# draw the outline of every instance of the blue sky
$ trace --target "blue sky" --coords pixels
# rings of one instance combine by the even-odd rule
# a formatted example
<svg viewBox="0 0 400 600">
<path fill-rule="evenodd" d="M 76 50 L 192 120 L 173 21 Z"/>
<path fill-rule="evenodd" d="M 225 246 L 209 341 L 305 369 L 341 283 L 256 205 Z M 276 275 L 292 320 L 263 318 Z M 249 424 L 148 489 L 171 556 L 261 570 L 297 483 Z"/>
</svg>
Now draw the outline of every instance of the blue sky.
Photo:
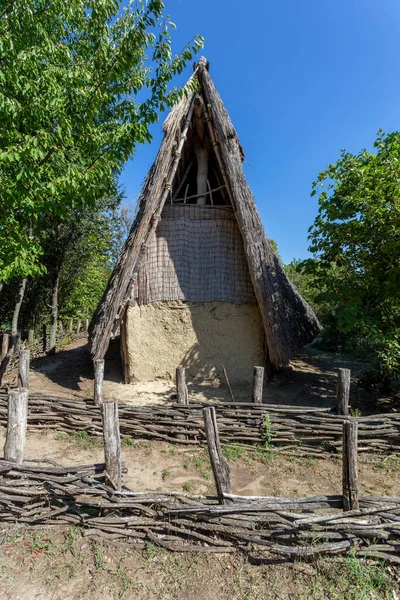
<svg viewBox="0 0 400 600">
<path fill-rule="evenodd" d="M 381 128 L 388 132 L 400 129 L 400 0 L 282 0 L 274 2 L 255 0 L 246 3 L 238 0 L 204 0 L 199 3 L 192 0 L 165 0 L 167 12 L 178 27 L 173 34 L 173 45 L 176 52 L 197 32 L 205 37 L 204 54 L 211 63 L 210 74 L 229 112 L 246 154 L 245 172 L 255 197 L 268 236 L 276 240 L 284 262 L 308 256 L 307 230 L 317 214 L 317 199 L 310 197 L 311 184 L 321 170 L 338 158 L 342 148 L 355 153 L 365 147 L 371 149 L 377 130 Z M 153 129 L 153 144 L 138 147 L 134 159 L 127 164 L 120 180 L 126 187 L 128 202 L 135 202 L 143 180 L 156 155 L 161 139 L 161 121 Z M 177 84 L 183 84 L 193 70 L 190 66 Z"/>
</svg>

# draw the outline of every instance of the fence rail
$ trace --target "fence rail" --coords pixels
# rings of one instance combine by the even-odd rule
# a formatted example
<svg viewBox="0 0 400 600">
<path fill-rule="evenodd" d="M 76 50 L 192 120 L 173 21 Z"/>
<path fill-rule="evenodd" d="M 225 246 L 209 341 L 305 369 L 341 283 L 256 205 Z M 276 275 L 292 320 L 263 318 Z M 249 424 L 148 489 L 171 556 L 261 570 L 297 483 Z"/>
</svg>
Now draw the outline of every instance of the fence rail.
<svg viewBox="0 0 400 600">
<path fill-rule="evenodd" d="M 295 448 L 296 453 L 313 454 L 317 456 L 339 451 L 342 443 L 342 423 L 349 418 L 321 408 L 227 402 L 222 404 L 209 403 L 199 404 L 174 404 L 170 406 L 147 406 L 139 407 L 119 404 L 120 433 L 134 438 L 162 440 L 174 443 L 193 444 L 207 443 L 202 412 L 205 406 L 214 406 L 217 414 L 220 436 L 223 443 L 234 444 L 262 445 L 285 452 Z M 39 393 L 29 393 L 28 431 L 52 430 L 68 432 L 85 430 L 94 435 L 102 435 L 102 418 L 100 408 L 89 398 L 47 396 Z M 400 414 L 390 413 L 352 418 L 358 425 L 358 452 L 400 453 Z M 0 423 L 5 425 L 7 420 L 7 392 L 3 388 L 0 392 Z"/>
</svg>

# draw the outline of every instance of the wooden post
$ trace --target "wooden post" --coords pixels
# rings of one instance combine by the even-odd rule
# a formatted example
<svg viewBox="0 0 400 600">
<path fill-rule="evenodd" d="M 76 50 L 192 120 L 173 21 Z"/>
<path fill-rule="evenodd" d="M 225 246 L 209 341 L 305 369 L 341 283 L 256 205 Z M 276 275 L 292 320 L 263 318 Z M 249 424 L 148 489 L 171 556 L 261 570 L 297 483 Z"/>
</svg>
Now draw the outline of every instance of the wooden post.
<svg viewBox="0 0 400 600">
<path fill-rule="evenodd" d="M 81 329 L 81 320 L 79 317 L 77 320 L 77 328 L 76 333 L 79 334 Z"/>
<path fill-rule="evenodd" d="M 342 452 L 343 468 L 343 507 L 344 511 L 355 510 L 359 510 L 358 489 L 358 477 L 357 460 L 358 438 L 358 425 L 357 421 L 351 420 L 343 422 L 343 448 Z"/>
<path fill-rule="evenodd" d="M 203 409 L 204 422 L 210 459 L 217 491 L 218 498 L 220 503 L 226 503 L 226 499 L 224 497 L 224 493 L 231 494 L 230 473 L 230 468 L 228 463 L 223 455 L 220 443 L 215 411 L 215 407 L 208 407 Z"/>
<path fill-rule="evenodd" d="M 71 335 L 73 331 L 73 318 L 70 318 L 69 321 L 68 334 L 70 334 Z"/>
<path fill-rule="evenodd" d="M 2 341 L 1 354 L 1 359 L 0 363 L 6 356 L 9 348 L 9 334 L 5 333 L 3 333 Z"/>
<path fill-rule="evenodd" d="M 42 333 L 42 337 L 43 353 L 46 353 L 47 349 L 47 328 L 46 324 L 43 324 Z"/>
<path fill-rule="evenodd" d="M 263 367 L 255 366 L 254 369 L 253 379 L 252 398 L 252 402 L 258 404 L 262 404 L 263 389 L 264 369 Z"/>
<path fill-rule="evenodd" d="M 63 334 L 64 333 L 64 329 L 63 324 L 61 320 L 59 320 L 59 324 L 58 329 L 60 334 Z"/>
<path fill-rule="evenodd" d="M 34 343 L 34 328 L 33 330 L 32 328 L 28 330 L 28 344 L 31 345 Z"/>
<path fill-rule="evenodd" d="M 118 411 L 118 404 L 115 402 L 106 402 L 102 404 L 103 430 L 104 447 L 105 461 L 106 477 L 108 484 L 112 486 L 115 490 L 120 490 L 122 485 L 122 474 L 121 451 L 120 433 Z"/>
<path fill-rule="evenodd" d="M 88 331 L 89 329 L 89 319 L 85 319 L 85 331 Z"/>
<path fill-rule="evenodd" d="M 176 379 L 177 399 L 178 403 L 183 404 L 189 404 L 188 391 L 186 383 L 185 374 L 185 367 L 178 367 L 176 370 Z"/>
<path fill-rule="evenodd" d="M 28 390 L 20 388 L 18 389 L 10 390 L 8 396 L 8 417 L 6 439 L 4 447 L 4 456 L 5 460 L 14 462 L 21 464 L 23 461 L 24 448 L 27 424 L 28 398 Z"/>
<path fill-rule="evenodd" d="M 29 377 L 30 355 L 30 349 L 21 350 L 19 354 L 18 373 L 18 387 L 22 388 L 29 389 Z"/>
<path fill-rule="evenodd" d="M 337 393 L 337 414 L 347 416 L 349 413 L 349 405 L 350 383 L 350 375 L 351 373 L 349 369 L 338 368 L 338 372 Z"/>
<path fill-rule="evenodd" d="M 102 382 L 103 384 L 105 363 L 104 359 L 96 359 L 94 362 L 94 401 L 96 405 L 100 405 L 103 403 Z"/>
</svg>

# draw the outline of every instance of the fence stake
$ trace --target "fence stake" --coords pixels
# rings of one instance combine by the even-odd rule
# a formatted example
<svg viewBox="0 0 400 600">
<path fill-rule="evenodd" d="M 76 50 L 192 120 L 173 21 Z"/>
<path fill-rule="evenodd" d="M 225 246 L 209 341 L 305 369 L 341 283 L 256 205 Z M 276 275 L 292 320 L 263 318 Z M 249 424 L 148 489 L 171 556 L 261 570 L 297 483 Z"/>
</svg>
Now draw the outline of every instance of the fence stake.
<svg viewBox="0 0 400 600">
<path fill-rule="evenodd" d="M 81 329 L 81 320 L 79 317 L 77 320 L 77 329 L 76 333 L 79 334 Z"/>
<path fill-rule="evenodd" d="M 230 473 L 230 468 L 228 463 L 223 455 L 220 443 L 215 411 L 215 407 L 208 407 L 203 409 L 203 414 L 209 454 L 219 501 L 222 504 L 226 503 L 224 496 L 224 494 L 231 494 Z"/>
<path fill-rule="evenodd" d="M 28 396 L 28 390 L 22 388 L 10 390 L 8 396 L 8 417 L 6 439 L 4 447 L 4 459 L 21 464 L 23 461 L 24 448 L 27 424 Z"/>
<path fill-rule="evenodd" d="M 256 366 L 254 368 L 253 380 L 252 397 L 252 402 L 258 404 L 262 404 L 264 371 L 264 367 Z"/>
<path fill-rule="evenodd" d="M 103 403 L 102 382 L 103 384 L 105 363 L 104 359 L 96 359 L 94 362 L 94 401 L 97 406 Z"/>
<path fill-rule="evenodd" d="M 29 329 L 28 332 L 28 344 L 31 345 L 34 343 L 34 329 Z"/>
<path fill-rule="evenodd" d="M 43 324 L 42 333 L 42 337 L 43 353 L 46 353 L 47 349 L 47 328 L 46 324 Z"/>
<path fill-rule="evenodd" d="M 351 373 L 349 369 L 338 368 L 337 394 L 337 414 L 347 416 L 349 413 L 349 405 L 350 383 L 350 377 Z"/>
<path fill-rule="evenodd" d="M 185 367 L 178 367 L 176 370 L 176 379 L 177 399 L 178 403 L 183 404 L 189 404 L 188 391 L 186 383 L 185 372 Z"/>
<path fill-rule="evenodd" d="M 70 318 L 69 321 L 68 334 L 70 334 L 71 335 L 73 331 L 73 318 Z"/>
<path fill-rule="evenodd" d="M 89 329 L 89 319 L 85 319 L 85 331 L 88 331 Z"/>
<path fill-rule="evenodd" d="M 343 422 L 343 448 L 342 452 L 343 468 L 343 509 L 346 511 L 359 509 L 358 490 L 358 477 L 357 460 L 358 438 L 358 425 L 357 421 L 351 420 Z"/>
<path fill-rule="evenodd" d="M 109 484 L 116 490 L 120 490 L 122 485 L 122 474 L 121 451 L 120 433 L 118 411 L 118 404 L 115 402 L 106 402 L 102 404 L 103 430 L 104 448 L 105 460 L 106 478 Z"/>
<path fill-rule="evenodd" d="M 29 389 L 29 378 L 30 356 L 30 349 L 21 350 L 19 354 L 18 371 L 18 386 L 21 388 Z"/>
<path fill-rule="evenodd" d="M 7 354 L 9 347 L 9 334 L 5 333 L 3 333 L 2 341 L 1 356 L 1 360 L 0 362 L 4 359 Z"/>
</svg>

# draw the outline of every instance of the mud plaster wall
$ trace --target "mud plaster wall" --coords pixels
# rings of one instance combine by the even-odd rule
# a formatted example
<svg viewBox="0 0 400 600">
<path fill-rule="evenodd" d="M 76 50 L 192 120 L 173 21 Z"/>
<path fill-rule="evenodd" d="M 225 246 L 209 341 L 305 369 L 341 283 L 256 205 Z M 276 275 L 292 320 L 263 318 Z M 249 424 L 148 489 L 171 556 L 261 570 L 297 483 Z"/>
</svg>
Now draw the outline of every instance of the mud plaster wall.
<svg viewBox="0 0 400 600">
<path fill-rule="evenodd" d="M 258 304 L 234 304 L 223 302 L 193 303 L 177 301 L 173 302 L 157 302 L 142 306 L 128 306 L 121 332 L 121 347 L 125 373 L 125 382 L 150 381 L 160 378 L 174 379 L 176 366 L 186 366 L 188 379 L 207 380 L 222 376 L 222 365 L 224 365 L 232 382 L 251 381 L 254 365 L 263 366 L 265 362 L 264 333 Z"/>
</svg>

